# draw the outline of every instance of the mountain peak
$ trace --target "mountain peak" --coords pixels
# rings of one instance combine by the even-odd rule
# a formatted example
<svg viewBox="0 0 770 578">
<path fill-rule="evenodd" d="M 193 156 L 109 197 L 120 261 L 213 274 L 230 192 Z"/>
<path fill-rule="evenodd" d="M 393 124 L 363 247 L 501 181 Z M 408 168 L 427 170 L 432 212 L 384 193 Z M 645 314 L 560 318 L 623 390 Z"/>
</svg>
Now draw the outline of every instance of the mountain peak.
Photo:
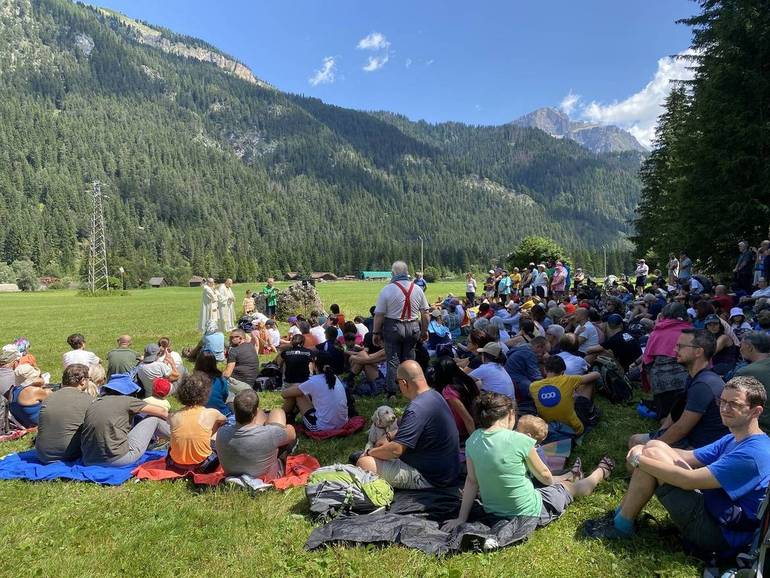
<svg viewBox="0 0 770 578">
<path fill-rule="evenodd" d="M 530 128 L 536 128 L 542 130 L 555 138 L 567 138 L 576 142 L 595 153 L 619 152 L 631 150 L 642 152 L 647 151 L 632 134 L 616 126 L 580 121 L 572 121 L 567 114 L 560 110 L 550 107 L 542 107 L 515 120 L 512 124 Z"/>
</svg>

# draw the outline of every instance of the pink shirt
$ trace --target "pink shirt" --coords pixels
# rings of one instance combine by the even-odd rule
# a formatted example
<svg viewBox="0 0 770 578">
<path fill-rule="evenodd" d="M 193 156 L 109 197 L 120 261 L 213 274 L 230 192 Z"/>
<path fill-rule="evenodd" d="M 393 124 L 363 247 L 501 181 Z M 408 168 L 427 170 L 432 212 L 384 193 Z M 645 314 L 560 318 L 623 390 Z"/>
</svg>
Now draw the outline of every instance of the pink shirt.
<svg viewBox="0 0 770 578">
<path fill-rule="evenodd" d="M 448 404 L 456 424 L 461 439 L 467 438 L 469 434 L 466 429 L 465 425 L 460 415 L 452 404 Z M 442 395 L 447 402 L 452 399 L 462 401 L 458 392 L 450 385 L 446 385 L 442 391 Z"/>
</svg>

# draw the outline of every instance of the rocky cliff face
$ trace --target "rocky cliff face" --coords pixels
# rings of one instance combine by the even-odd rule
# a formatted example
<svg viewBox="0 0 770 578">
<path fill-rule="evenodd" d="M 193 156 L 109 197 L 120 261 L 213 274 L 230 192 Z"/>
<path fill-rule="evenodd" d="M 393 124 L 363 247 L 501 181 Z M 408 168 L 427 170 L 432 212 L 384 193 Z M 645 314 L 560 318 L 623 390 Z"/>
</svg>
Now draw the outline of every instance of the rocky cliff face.
<svg viewBox="0 0 770 578">
<path fill-rule="evenodd" d="M 161 31 L 118 13 L 103 9 L 99 9 L 104 15 L 118 20 L 132 29 L 134 33 L 134 40 L 171 54 L 191 58 L 203 62 L 209 62 L 231 74 L 248 82 L 266 88 L 272 88 L 269 84 L 257 78 L 248 67 L 237 61 L 227 57 L 221 53 L 201 46 L 193 46 L 166 38 Z"/>
<path fill-rule="evenodd" d="M 598 153 L 632 150 L 643 152 L 647 151 L 636 139 L 633 135 L 624 130 L 614 126 L 590 125 L 586 123 L 577 123 L 573 122 L 569 138 L 576 141 L 590 150 Z"/>
<path fill-rule="evenodd" d="M 615 126 L 605 126 L 593 123 L 571 121 L 568 115 L 559 110 L 547 107 L 538 109 L 513 121 L 515 125 L 539 129 L 556 138 L 567 138 L 575 141 L 595 153 L 617 152 L 631 150 L 642 152 L 646 152 L 645 148 L 628 132 Z"/>
</svg>

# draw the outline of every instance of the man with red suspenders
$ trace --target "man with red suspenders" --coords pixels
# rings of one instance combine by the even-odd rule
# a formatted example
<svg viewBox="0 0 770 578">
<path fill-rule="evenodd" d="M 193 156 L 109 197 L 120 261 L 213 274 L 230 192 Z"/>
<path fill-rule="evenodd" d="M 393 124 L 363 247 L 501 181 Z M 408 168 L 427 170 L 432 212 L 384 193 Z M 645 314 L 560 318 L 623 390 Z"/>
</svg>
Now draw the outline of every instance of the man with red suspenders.
<svg viewBox="0 0 770 578">
<path fill-rule="evenodd" d="M 398 390 L 396 383 L 396 373 L 398 366 L 402 361 L 415 359 L 415 347 L 420 340 L 427 340 L 428 314 L 429 304 L 422 289 L 409 279 L 407 264 L 402 261 L 396 261 L 392 267 L 392 280 L 381 291 L 376 302 L 373 326 L 373 341 L 376 346 L 384 345 L 387 363 L 386 386 L 389 395 L 395 395 Z"/>
</svg>

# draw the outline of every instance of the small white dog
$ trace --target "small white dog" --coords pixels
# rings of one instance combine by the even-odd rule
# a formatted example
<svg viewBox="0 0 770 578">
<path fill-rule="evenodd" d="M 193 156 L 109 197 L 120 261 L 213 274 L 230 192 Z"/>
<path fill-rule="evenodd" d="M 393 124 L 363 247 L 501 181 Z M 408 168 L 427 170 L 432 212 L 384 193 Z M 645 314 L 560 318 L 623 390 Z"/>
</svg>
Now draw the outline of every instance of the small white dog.
<svg viewBox="0 0 770 578">
<path fill-rule="evenodd" d="M 372 424 L 369 429 L 368 440 L 364 450 L 371 449 L 379 439 L 388 434 L 393 437 L 398 430 L 397 418 L 394 409 L 388 406 L 381 406 L 376 409 L 371 418 Z"/>
</svg>

